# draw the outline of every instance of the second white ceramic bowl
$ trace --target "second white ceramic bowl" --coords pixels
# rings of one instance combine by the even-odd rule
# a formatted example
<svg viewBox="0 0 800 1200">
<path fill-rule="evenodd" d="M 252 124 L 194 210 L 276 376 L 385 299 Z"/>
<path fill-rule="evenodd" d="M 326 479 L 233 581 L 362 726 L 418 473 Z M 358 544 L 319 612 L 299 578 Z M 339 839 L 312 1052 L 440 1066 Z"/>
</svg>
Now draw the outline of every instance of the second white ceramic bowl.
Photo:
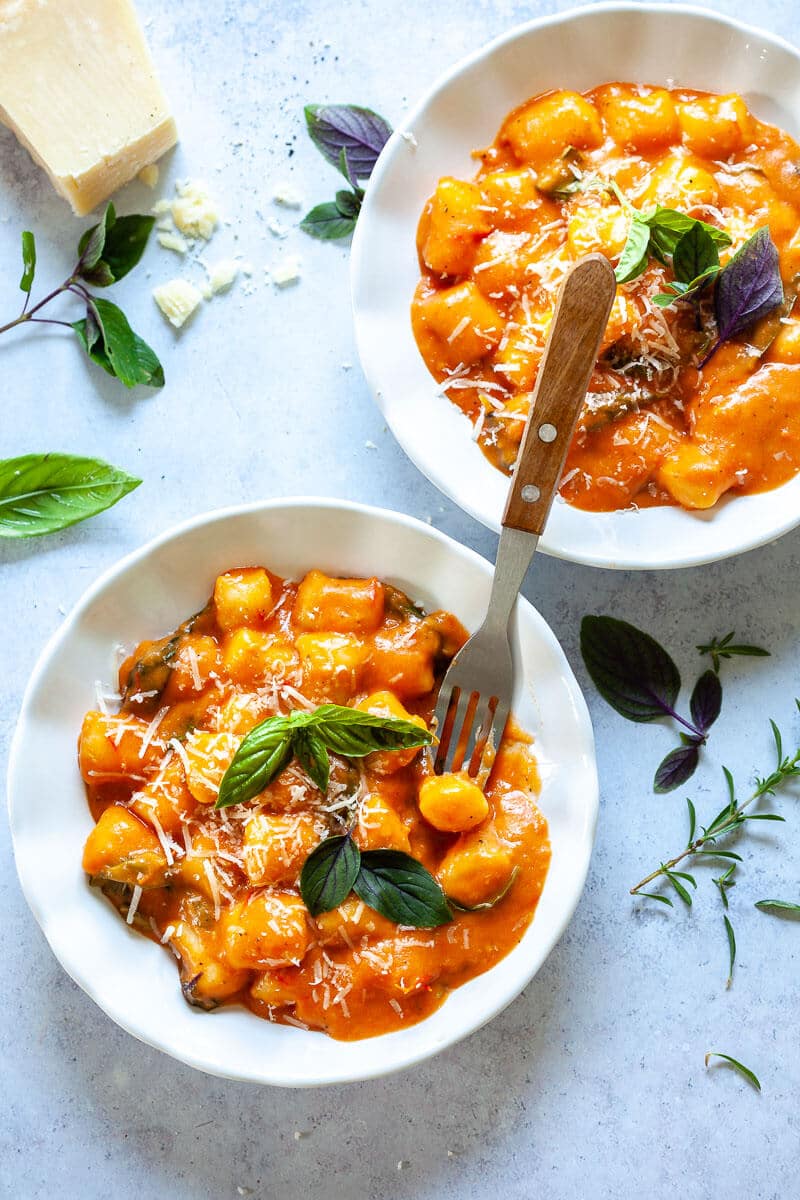
<svg viewBox="0 0 800 1200">
<path fill-rule="evenodd" d="M 218 1075 L 267 1084 L 308 1086 L 364 1079 L 418 1063 L 478 1028 L 508 1004 L 533 977 L 561 935 L 580 897 L 589 863 L 598 808 L 598 790 L 591 725 L 584 701 L 561 649 L 545 622 L 526 600 L 518 604 L 513 638 L 516 684 L 513 707 L 523 726 L 533 732 L 543 785 L 539 804 L 549 823 L 553 860 L 534 920 L 516 948 L 490 971 L 455 990 L 436 1013 L 408 1029 L 364 1041 L 337 1042 L 322 1034 L 267 1022 L 240 1007 L 224 1007 L 210 1014 L 188 1007 L 182 998 L 174 959 L 162 948 L 130 930 L 99 892 L 90 888 L 81 867 L 82 846 L 93 825 L 76 762 L 76 740 L 84 712 L 95 705 L 95 679 L 113 685 L 114 648 L 164 634 L 205 603 L 217 574 L 233 566 L 263 565 L 297 580 L 311 567 L 349 576 L 377 575 L 392 582 L 429 608 L 447 607 L 473 630 L 484 616 L 493 568 L 476 554 L 420 522 L 398 514 L 335 501 L 298 499 L 273 501 L 201 516 L 161 537 L 114 566 L 87 593 L 47 646 L 28 685 L 12 747 L 9 774 L 9 806 L 17 869 L 28 901 L 60 963 L 109 1016 L 135 1036 L 195 1067 Z"/>
<path fill-rule="evenodd" d="M 800 53 L 784 41 L 718 14 L 681 5 L 594 5 L 519 26 L 447 72 L 394 134 L 373 173 L 353 241 L 351 275 L 358 350 L 367 380 L 395 436 L 414 463 L 457 504 L 488 527 L 498 529 L 509 481 L 489 463 L 471 437 L 471 424 L 438 389 L 418 351 L 411 330 L 410 305 L 419 274 L 415 245 L 416 227 L 424 205 L 442 174 L 471 179 L 477 170 L 470 151 L 491 143 L 505 115 L 532 95 L 555 87 L 582 91 L 606 81 L 620 80 L 742 94 L 755 115 L 800 136 Z M 593 565 L 622 568 L 663 568 L 688 566 L 723 558 L 772 540 L 800 523 L 800 476 L 771 492 L 725 500 L 706 513 L 670 508 L 593 514 L 557 502 L 540 545 L 546 553 Z"/>
</svg>

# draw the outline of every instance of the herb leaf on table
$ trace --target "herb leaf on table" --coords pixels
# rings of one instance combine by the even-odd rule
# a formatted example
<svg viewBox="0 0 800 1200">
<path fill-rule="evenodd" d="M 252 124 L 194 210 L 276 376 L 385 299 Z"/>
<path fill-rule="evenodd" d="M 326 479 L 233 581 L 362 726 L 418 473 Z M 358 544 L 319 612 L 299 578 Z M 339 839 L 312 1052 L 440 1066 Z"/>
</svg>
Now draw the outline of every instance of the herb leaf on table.
<svg viewBox="0 0 800 1200">
<path fill-rule="evenodd" d="M 736 632 L 732 631 L 720 639 L 713 637 L 708 644 L 699 644 L 695 647 L 701 655 L 707 654 L 711 656 L 714 672 L 719 672 L 721 660 L 727 660 L 735 656 L 760 657 L 769 657 L 771 652 L 759 646 L 743 643 L 733 643 Z"/>
<path fill-rule="evenodd" d="M 709 1061 L 713 1058 L 719 1059 L 730 1065 L 735 1071 L 741 1075 L 759 1092 L 761 1091 L 761 1084 L 754 1072 L 739 1061 L 729 1055 L 720 1052 L 708 1051 L 705 1056 L 705 1067 L 709 1068 Z"/>
<path fill-rule="evenodd" d="M 141 481 L 98 459 L 57 453 L 27 455 L 0 461 L 0 537 L 11 538 L 35 537 L 59 531 L 104 511 L 138 486 Z"/>
<path fill-rule="evenodd" d="M 706 670 L 696 682 L 690 698 L 690 721 L 675 710 L 682 681 L 677 666 L 666 650 L 650 635 L 623 620 L 601 615 L 588 615 L 583 618 L 580 636 L 581 651 L 587 671 L 602 697 L 621 715 L 631 721 L 645 723 L 669 716 L 687 731 L 680 734 L 681 744 L 668 753 L 656 769 L 653 786 L 656 793 L 666 793 L 680 786 L 692 776 L 699 762 L 699 750 L 706 743 L 709 732 L 719 716 L 722 703 L 722 688 L 716 670 Z M 730 643 L 732 633 L 724 641 L 723 653 Z M 715 639 L 713 644 L 716 651 L 720 645 Z"/>
<path fill-rule="evenodd" d="M 133 330 L 119 307 L 90 293 L 86 285 L 108 287 L 129 273 L 141 259 L 154 224 L 154 217 L 139 215 L 117 217 L 114 205 L 109 202 L 99 223 L 84 231 L 79 241 L 77 263 L 66 280 L 32 307 L 28 308 L 36 264 L 35 236 L 29 231 L 22 233 L 23 275 L 19 286 L 25 294 L 25 302 L 18 317 L 0 327 L 0 335 L 29 322 L 71 328 L 88 357 L 129 388 L 139 385 L 157 388 L 164 386 L 164 370 L 154 351 Z M 74 322 L 40 316 L 41 311 L 58 297 L 67 294 L 74 296 L 81 301 L 86 316 Z"/>
<path fill-rule="evenodd" d="M 336 168 L 348 183 L 351 191 L 339 190 L 334 200 L 316 206 L 301 220 L 300 229 L 319 240 L 338 240 L 350 236 L 355 227 L 365 193 L 359 181 L 369 179 L 380 154 L 392 132 L 391 126 L 380 115 L 369 109 L 353 105 L 327 105 L 309 104 L 304 109 L 309 136 L 325 159 Z"/>
</svg>

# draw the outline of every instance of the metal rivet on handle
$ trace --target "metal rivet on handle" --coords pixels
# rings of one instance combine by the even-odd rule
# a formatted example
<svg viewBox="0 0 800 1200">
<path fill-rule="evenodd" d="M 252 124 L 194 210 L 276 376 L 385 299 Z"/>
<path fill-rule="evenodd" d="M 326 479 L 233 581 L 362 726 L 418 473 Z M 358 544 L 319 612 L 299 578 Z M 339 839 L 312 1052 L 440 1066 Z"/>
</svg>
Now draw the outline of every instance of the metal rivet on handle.
<svg viewBox="0 0 800 1200">
<path fill-rule="evenodd" d="M 539 500 L 541 495 L 540 490 L 535 484 L 526 484 L 521 490 L 522 499 L 526 502 L 533 503 Z"/>
<path fill-rule="evenodd" d="M 545 443 L 552 443 L 557 437 L 557 430 L 555 426 L 549 423 L 544 423 L 539 427 L 538 434 L 541 441 Z"/>
</svg>

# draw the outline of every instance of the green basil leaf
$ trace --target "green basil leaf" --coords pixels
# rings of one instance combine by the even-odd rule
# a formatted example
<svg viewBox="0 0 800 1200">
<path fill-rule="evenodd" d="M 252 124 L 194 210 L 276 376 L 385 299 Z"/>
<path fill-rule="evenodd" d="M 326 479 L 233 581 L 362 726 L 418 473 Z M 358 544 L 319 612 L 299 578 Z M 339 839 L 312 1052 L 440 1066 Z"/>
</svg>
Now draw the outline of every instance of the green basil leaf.
<svg viewBox="0 0 800 1200">
<path fill-rule="evenodd" d="M 316 206 L 304 217 L 299 226 L 304 232 L 320 240 L 335 240 L 350 237 L 356 225 L 355 218 L 343 216 L 335 202 L 327 202 Z"/>
<path fill-rule="evenodd" d="M 100 223 L 83 233 L 78 247 L 81 258 L 79 273 L 84 280 L 96 286 L 108 286 L 122 278 L 139 262 L 145 249 L 155 221 L 153 216 L 135 214 L 117 217 L 113 204 L 109 204 Z"/>
<path fill-rule="evenodd" d="M 610 617 L 589 615 L 583 618 L 581 626 L 581 652 L 588 672 L 601 695 L 621 715 L 635 722 L 650 722 L 666 715 L 675 716 L 674 707 L 680 688 L 680 676 L 674 661 L 655 639 L 627 622 Z"/>
<path fill-rule="evenodd" d="M 673 269 L 676 279 L 687 284 L 692 283 L 707 272 L 719 267 L 719 253 L 717 244 L 702 222 L 694 221 L 688 230 L 679 237 L 673 252 Z"/>
<path fill-rule="evenodd" d="M 705 1055 L 705 1066 L 709 1067 L 709 1060 L 712 1058 L 722 1059 L 729 1064 L 749 1082 L 757 1091 L 761 1092 L 761 1085 L 754 1072 L 732 1057 L 724 1053 L 711 1051 Z"/>
<path fill-rule="evenodd" d="M 330 775 L 330 761 L 324 741 L 311 728 L 301 729 L 294 733 L 292 740 L 293 751 L 302 767 L 322 793 L 326 793 L 328 788 Z"/>
<path fill-rule="evenodd" d="M 340 906 L 351 892 L 359 872 L 361 857 L 360 850 L 348 834 L 328 838 L 317 847 L 306 860 L 300 876 L 300 889 L 302 898 L 313 918 Z"/>
<path fill-rule="evenodd" d="M 142 257 L 155 221 L 153 216 L 132 214 L 116 218 L 112 228 L 107 230 L 102 259 L 109 269 L 114 281 L 120 280 L 136 266 Z"/>
<path fill-rule="evenodd" d="M 328 704 L 320 707 L 308 715 L 315 730 L 328 749 L 346 757 L 358 758 L 379 750 L 396 750 L 414 748 L 431 744 L 433 739 L 429 731 L 408 721 L 395 718 L 381 716 L 350 707 Z"/>
<path fill-rule="evenodd" d="M 433 928 L 449 922 L 454 918 L 446 897 L 438 883 L 422 864 L 401 851 L 391 850 L 373 850 L 362 853 L 360 868 L 352 890 L 369 907 L 396 923 L 421 928 Z"/>
<path fill-rule="evenodd" d="M 108 229 L 113 226 L 116 219 L 115 209 L 113 203 L 108 203 L 100 222 L 83 233 L 78 244 L 78 253 L 80 257 L 78 274 L 84 277 L 84 272 L 93 270 L 101 259 Z"/>
<path fill-rule="evenodd" d="M 32 454 L 0 461 L 0 537 L 19 538 L 39 536 L 59 531 L 107 509 L 139 485 L 141 481 L 100 460 L 67 454 L 52 453 L 48 454 Z"/>
<path fill-rule="evenodd" d="M 293 755 L 292 742 L 292 725 L 289 717 L 277 716 L 261 722 L 248 733 L 241 743 L 221 782 L 215 808 L 219 809 L 250 800 L 261 792 L 287 766 Z"/>
<path fill-rule="evenodd" d="M 34 279 L 36 263 L 36 250 L 34 234 L 29 231 L 25 231 L 21 234 L 23 266 L 23 273 L 19 286 L 24 293 L 30 294 Z"/>
<path fill-rule="evenodd" d="M 647 265 L 650 240 L 650 229 L 647 224 L 639 215 L 635 215 L 631 220 L 626 242 L 615 270 L 615 276 L 618 283 L 623 283 L 633 280 L 643 273 Z"/>
<path fill-rule="evenodd" d="M 680 238 L 696 225 L 703 229 L 719 248 L 730 246 L 732 240 L 726 232 L 714 226 L 691 217 L 677 210 L 659 206 L 651 213 L 642 215 L 641 219 L 647 224 L 651 231 L 651 251 L 663 261 L 665 255 L 673 255 Z"/>
<path fill-rule="evenodd" d="M 361 203 L 360 197 L 352 192 L 341 190 L 336 193 L 336 206 L 341 215 L 347 218 L 356 219 L 360 211 Z"/>
<path fill-rule="evenodd" d="M 100 331 L 100 341 L 91 344 L 86 320 L 75 322 L 73 328 L 90 357 L 129 388 L 139 385 L 158 387 L 164 386 L 164 370 L 154 352 L 131 328 L 123 312 L 110 301 L 93 297 L 91 303 L 93 314 Z"/>
</svg>

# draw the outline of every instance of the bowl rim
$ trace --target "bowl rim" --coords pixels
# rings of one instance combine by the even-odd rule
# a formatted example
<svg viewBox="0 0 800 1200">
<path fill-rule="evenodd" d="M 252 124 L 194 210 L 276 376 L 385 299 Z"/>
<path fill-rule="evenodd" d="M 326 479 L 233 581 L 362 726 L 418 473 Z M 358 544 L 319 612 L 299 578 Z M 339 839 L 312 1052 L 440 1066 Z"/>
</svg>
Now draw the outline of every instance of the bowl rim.
<svg viewBox="0 0 800 1200">
<path fill-rule="evenodd" d="M 355 501 L 305 495 L 263 500 L 206 511 L 175 524 L 110 565 L 87 587 L 41 650 L 25 688 L 10 746 L 7 774 L 7 806 L 16 873 L 23 895 L 54 956 L 69 976 L 114 1023 L 142 1042 L 180 1062 L 214 1076 L 258 1085 L 298 1088 L 332 1086 L 387 1076 L 421 1063 L 476 1032 L 513 1002 L 533 979 L 561 939 L 584 892 L 594 844 L 599 813 L 599 785 L 592 723 L 583 694 L 555 633 L 531 603 L 520 593 L 521 604 L 541 626 L 540 635 L 550 639 L 562 658 L 560 669 L 573 702 L 575 726 L 581 732 L 588 786 L 584 791 L 584 813 L 580 837 L 576 833 L 572 847 L 581 860 L 570 895 L 564 897 L 546 949 L 521 981 L 511 980 L 497 1001 L 481 1012 L 479 1019 L 387 1065 L 376 1052 L 371 1065 L 350 1071 L 306 1079 L 273 1075 L 266 1078 L 263 1070 L 246 1073 L 225 1069 L 199 1046 L 196 1053 L 185 1052 L 170 1045 L 169 1038 L 152 1035 L 143 1029 L 124 1010 L 98 996 L 90 973 L 82 967 L 79 954 L 71 954 L 62 943 L 53 944 L 46 908 L 35 895 L 31 871 L 22 869 L 25 856 L 20 852 L 20 836 L 15 821 L 17 784 L 33 701 L 57 651 L 69 639 L 86 611 L 116 579 L 166 544 L 203 527 L 238 517 L 289 509 L 329 509 L 399 525 L 440 543 L 444 548 L 461 555 L 485 572 L 492 567 L 486 558 L 449 535 L 405 513 Z M 379 1037 L 353 1041 L 355 1047 L 377 1044 Z M 427 1018 L 408 1028 L 423 1027 Z"/>
<path fill-rule="evenodd" d="M 549 28 L 607 14 L 693 18 L 775 47 L 795 60 L 800 81 L 800 48 L 776 33 L 722 12 L 690 3 L 638 2 L 634 0 L 601 0 L 518 23 L 467 54 L 439 74 L 394 129 L 372 172 L 351 246 L 350 293 L 357 353 L 370 393 L 403 451 L 425 477 L 464 512 L 495 533 L 500 531 L 500 511 L 490 511 L 477 499 L 479 488 L 457 491 L 443 477 L 441 472 L 410 449 L 409 440 L 395 431 L 391 415 L 392 404 L 382 389 L 382 381 L 375 377 L 373 357 L 367 351 L 368 338 L 359 318 L 361 289 L 375 198 L 398 153 L 426 111 L 458 77 L 519 38 Z M 762 497 L 780 494 L 793 486 L 800 491 L 800 472 L 773 489 L 738 497 L 723 496 L 710 514 L 734 502 L 742 509 L 741 536 L 735 545 L 716 552 L 698 543 L 696 550 L 689 549 L 691 538 L 686 537 L 686 550 L 667 559 L 644 560 L 631 551 L 610 556 L 599 537 L 595 546 L 571 551 L 568 545 L 550 542 L 546 528 L 540 541 L 539 551 L 553 557 L 590 566 L 618 570 L 674 570 L 721 561 L 774 542 L 800 524 L 800 502 L 787 506 L 785 515 L 757 533 L 751 531 L 752 523 L 745 518 L 747 501 L 758 502 Z M 620 517 L 635 519 L 640 513 L 623 510 L 598 514 L 585 510 L 587 518 Z M 700 518 L 710 515 L 701 511 Z"/>
</svg>

